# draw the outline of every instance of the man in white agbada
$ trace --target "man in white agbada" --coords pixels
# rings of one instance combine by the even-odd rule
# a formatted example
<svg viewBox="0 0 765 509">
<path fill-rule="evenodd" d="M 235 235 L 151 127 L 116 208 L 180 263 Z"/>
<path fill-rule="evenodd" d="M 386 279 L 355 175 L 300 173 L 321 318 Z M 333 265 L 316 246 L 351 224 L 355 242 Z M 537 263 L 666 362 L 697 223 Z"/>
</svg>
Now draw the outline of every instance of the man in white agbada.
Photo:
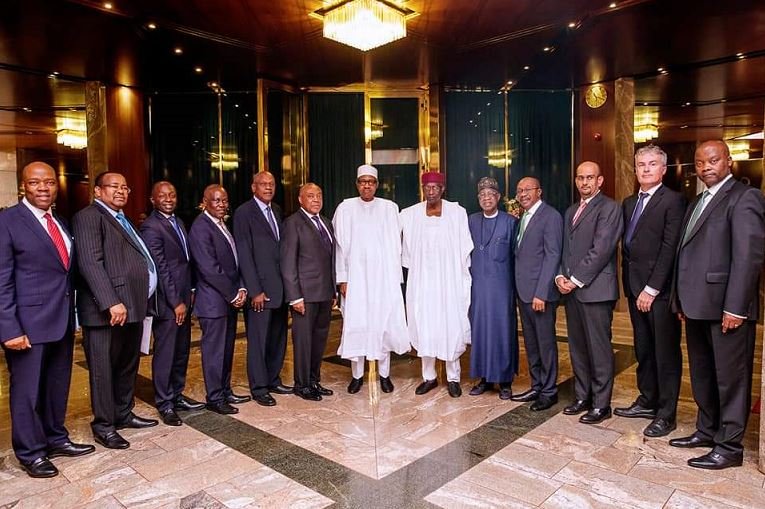
<svg viewBox="0 0 765 509">
<path fill-rule="evenodd" d="M 468 315 L 471 287 L 470 254 L 474 247 L 468 225 L 466 210 L 457 203 L 441 199 L 445 189 L 445 178 L 442 173 L 427 172 L 422 175 L 423 190 L 426 200 L 403 210 L 400 215 L 403 236 L 402 259 L 403 266 L 409 269 L 406 294 L 407 319 L 412 345 L 421 357 L 423 382 L 416 388 L 416 395 L 424 394 L 437 387 L 436 359 L 445 360 L 449 395 L 455 397 L 461 396 L 460 379 L 460 356 L 472 339 Z"/>
<path fill-rule="evenodd" d="M 352 394 L 357 393 L 363 384 L 365 358 L 378 361 L 381 389 L 388 394 L 395 389 L 390 379 L 390 351 L 402 354 L 410 350 L 409 334 L 406 323 L 402 291 L 401 240 L 398 219 L 398 206 L 392 201 L 376 197 L 378 170 L 370 165 L 361 165 L 357 171 L 357 186 L 359 197 L 346 199 L 337 207 L 333 220 L 336 239 L 336 278 L 341 296 L 343 323 L 339 355 L 351 360 L 352 378 L 347 390 Z"/>
</svg>

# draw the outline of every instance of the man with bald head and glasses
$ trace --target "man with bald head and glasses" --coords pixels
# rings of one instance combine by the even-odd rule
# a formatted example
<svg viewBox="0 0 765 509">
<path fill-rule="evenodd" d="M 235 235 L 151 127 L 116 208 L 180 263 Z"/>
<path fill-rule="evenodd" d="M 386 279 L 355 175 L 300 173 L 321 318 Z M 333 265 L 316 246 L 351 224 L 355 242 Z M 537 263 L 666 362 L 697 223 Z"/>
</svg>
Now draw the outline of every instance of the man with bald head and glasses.
<svg viewBox="0 0 765 509">
<path fill-rule="evenodd" d="M 93 452 L 94 446 L 71 443 L 64 424 L 70 385 L 73 351 L 74 313 L 74 294 L 72 286 L 72 261 L 74 257 L 74 240 L 62 220 L 53 210 L 59 184 L 54 169 L 44 162 L 33 162 L 24 167 L 22 174 L 24 197 L 20 203 L 0 213 L 0 338 L 10 375 L 10 410 L 13 450 L 23 469 L 32 477 L 53 477 L 59 472 L 49 459 L 61 456 L 77 456 Z"/>
<path fill-rule="evenodd" d="M 108 171 L 95 176 L 94 203 L 74 215 L 73 226 L 79 249 L 77 258 L 80 275 L 77 297 L 78 318 L 83 328 L 83 342 L 89 369 L 91 403 L 93 414 L 91 426 L 96 442 L 107 448 L 124 449 L 131 445 L 117 431 L 124 428 L 143 428 L 157 425 L 157 420 L 138 417 L 132 412 L 135 381 L 138 369 L 143 322 L 149 312 L 155 313 L 158 276 L 156 265 L 146 245 L 123 210 L 131 193 L 125 178 L 121 173 Z"/>
</svg>

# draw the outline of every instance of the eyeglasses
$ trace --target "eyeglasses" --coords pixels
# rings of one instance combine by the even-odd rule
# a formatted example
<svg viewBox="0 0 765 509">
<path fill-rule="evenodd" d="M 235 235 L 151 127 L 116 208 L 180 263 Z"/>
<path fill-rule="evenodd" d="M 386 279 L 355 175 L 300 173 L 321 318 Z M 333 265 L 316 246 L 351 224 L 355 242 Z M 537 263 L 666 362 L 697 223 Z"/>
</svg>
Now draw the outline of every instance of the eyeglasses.
<svg viewBox="0 0 765 509">
<path fill-rule="evenodd" d="M 499 196 L 498 192 L 493 190 L 490 190 L 486 191 L 482 191 L 478 193 L 478 198 L 494 198 Z"/>
<path fill-rule="evenodd" d="M 103 188 L 101 189 L 108 188 L 112 190 L 112 192 L 114 192 L 121 191 L 129 194 L 131 192 L 131 188 L 125 185 L 113 184 L 109 184 L 111 185 L 103 185 L 98 187 Z"/>
<path fill-rule="evenodd" d="M 540 189 L 539 187 L 532 187 L 530 188 L 518 188 L 516 194 L 518 196 L 526 194 L 529 194 L 533 191 Z"/>
<path fill-rule="evenodd" d="M 356 181 L 358 185 L 364 186 L 369 185 L 367 186 L 372 186 L 377 184 L 377 180 L 373 179 L 360 179 Z"/>
<path fill-rule="evenodd" d="M 422 186 L 423 191 L 427 192 L 432 191 L 440 191 L 442 188 L 442 186 L 438 184 L 428 184 Z"/>
</svg>

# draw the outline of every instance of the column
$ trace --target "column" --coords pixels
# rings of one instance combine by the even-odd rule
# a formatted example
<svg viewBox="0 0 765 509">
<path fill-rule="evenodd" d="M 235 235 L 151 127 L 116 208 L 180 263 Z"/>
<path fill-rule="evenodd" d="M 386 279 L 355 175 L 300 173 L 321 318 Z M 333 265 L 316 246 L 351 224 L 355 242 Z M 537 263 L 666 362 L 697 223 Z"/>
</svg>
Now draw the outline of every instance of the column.
<svg viewBox="0 0 765 509">
<path fill-rule="evenodd" d="M 87 151 L 87 171 L 89 179 L 89 188 L 92 195 L 95 177 L 100 173 L 108 169 L 107 136 L 106 97 L 106 90 L 102 83 L 97 81 L 87 81 L 85 85 L 86 107 Z"/>
</svg>

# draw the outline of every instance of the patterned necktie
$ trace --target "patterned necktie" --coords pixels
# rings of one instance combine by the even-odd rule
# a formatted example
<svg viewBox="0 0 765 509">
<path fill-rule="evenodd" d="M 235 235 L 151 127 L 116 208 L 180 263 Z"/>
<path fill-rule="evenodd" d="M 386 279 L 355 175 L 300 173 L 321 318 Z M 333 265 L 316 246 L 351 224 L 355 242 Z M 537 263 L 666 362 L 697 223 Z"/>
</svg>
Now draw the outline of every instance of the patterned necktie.
<svg viewBox="0 0 765 509">
<path fill-rule="evenodd" d="M 222 230 L 230 246 L 234 256 L 237 267 L 238 267 L 238 259 L 236 247 L 235 242 L 232 236 L 226 226 L 222 218 L 219 222 L 220 229 Z"/>
<path fill-rule="evenodd" d="M 704 208 L 705 203 L 711 194 L 708 190 L 705 190 L 701 198 L 698 202 L 690 218 L 685 231 L 683 238 L 683 244 L 686 243 L 690 236 L 690 234 L 699 218 Z"/>
<path fill-rule="evenodd" d="M 332 242 L 329 236 L 321 224 L 318 216 L 313 216 L 312 218 L 315 224 L 324 243 L 326 248 L 331 251 Z"/>
<path fill-rule="evenodd" d="M 634 210 L 626 231 L 625 238 L 625 243 L 628 244 L 631 242 L 636 226 L 644 208 L 645 199 L 650 195 L 645 192 L 640 192 L 638 201 Z"/>
<path fill-rule="evenodd" d="M 583 211 L 587 205 L 587 202 L 583 200 L 582 199 L 579 207 L 576 211 L 574 216 L 573 217 L 572 222 L 572 226 L 576 224 Z"/>
<path fill-rule="evenodd" d="M 43 217 L 46 219 L 48 232 L 65 268 L 69 268 L 70 259 L 69 254 L 66 248 L 65 242 L 61 234 L 50 213 L 46 212 Z"/>
<path fill-rule="evenodd" d="M 126 231 L 133 242 L 139 249 L 146 260 L 150 272 L 156 273 L 156 268 L 153 260 L 141 241 L 130 223 L 121 210 L 116 216 L 117 219 L 125 231 Z"/>
<path fill-rule="evenodd" d="M 180 240 L 183 247 L 184 252 L 186 256 L 187 260 L 189 260 L 189 255 L 186 240 L 175 216 L 171 216 L 168 218 L 173 228 Z"/>
<path fill-rule="evenodd" d="M 273 216 L 271 206 L 270 208 L 270 205 L 266 207 L 267 219 L 276 240 L 279 240 L 279 236 L 277 227 Z"/>
<path fill-rule="evenodd" d="M 530 219 L 530 215 L 528 211 L 522 215 L 517 240 L 517 246 L 519 246 L 523 237 L 525 230 Z"/>
</svg>

